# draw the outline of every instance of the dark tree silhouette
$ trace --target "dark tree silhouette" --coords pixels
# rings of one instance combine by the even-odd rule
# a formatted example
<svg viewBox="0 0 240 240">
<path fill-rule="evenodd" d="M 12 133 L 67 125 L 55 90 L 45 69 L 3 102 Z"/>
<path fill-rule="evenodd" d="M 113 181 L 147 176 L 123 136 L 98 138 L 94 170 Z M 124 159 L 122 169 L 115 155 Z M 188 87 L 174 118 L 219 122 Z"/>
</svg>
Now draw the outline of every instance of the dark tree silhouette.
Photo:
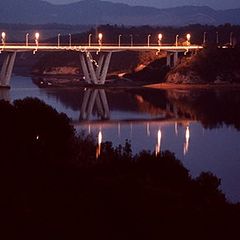
<svg viewBox="0 0 240 240">
<path fill-rule="evenodd" d="M 230 204 L 225 199 L 224 195 L 218 188 L 220 180 L 210 173 L 203 173 L 194 180 L 178 159 L 171 152 L 162 152 L 158 156 L 144 151 L 133 157 L 129 141 L 123 146 L 115 148 L 109 142 L 102 144 L 102 152 L 99 158 L 95 157 L 96 144 L 91 137 L 82 135 L 76 136 L 67 117 L 36 99 L 17 100 L 13 105 L 0 101 L 0 123 L 3 127 L 0 137 L 1 148 L 0 187 L 1 191 L 0 208 L 2 222 L 0 235 L 2 239 L 116 239 L 157 239 L 161 238 L 170 239 L 183 238 L 188 239 L 205 239 L 220 238 L 231 239 L 238 231 L 240 212 L 239 205 Z"/>
</svg>

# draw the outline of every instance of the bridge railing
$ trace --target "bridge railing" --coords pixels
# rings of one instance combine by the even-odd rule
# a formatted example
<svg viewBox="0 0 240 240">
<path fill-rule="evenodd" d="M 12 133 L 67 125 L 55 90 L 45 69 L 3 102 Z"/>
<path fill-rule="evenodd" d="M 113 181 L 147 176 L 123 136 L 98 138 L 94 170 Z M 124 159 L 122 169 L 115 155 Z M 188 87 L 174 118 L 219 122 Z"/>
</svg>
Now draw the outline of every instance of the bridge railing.
<svg viewBox="0 0 240 240">
<path fill-rule="evenodd" d="M 43 46 L 62 47 L 72 47 L 76 46 L 87 47 L 111 47 L 145 47 L 143 48 L 152 47 L 159 47 L 176 46 L 176 45 L 177 44 L 169 43 L 165 43 L 160 45 L 156 44 L 148 44 L 150 45 L 145 44 L 141 44 L 137 43 L 132 44 L 122 43 L 124 44 L 108 43 L 104 43 L 100 45 L 96 43 L 89 44 L 85 43 L 71 43 L 73 44 L 66 43 L 62 43 L 58 45 L 57 43 L 41 42 L 37 45 L 34 43 L 29 43 L 27 44 L 22 42 L 14 43 L 10 42 L 9 44 L 8 42 L 3 45 L 4 44 L 0 44 L 0 47 L 14 46 L 19 47 L 17 46 L 26 47 L 32 47 Z M 189 44 L 191 45 L 182 44 L 178 44 L 177 46 L 200 46 L 202 45 Z"/>
</svg>

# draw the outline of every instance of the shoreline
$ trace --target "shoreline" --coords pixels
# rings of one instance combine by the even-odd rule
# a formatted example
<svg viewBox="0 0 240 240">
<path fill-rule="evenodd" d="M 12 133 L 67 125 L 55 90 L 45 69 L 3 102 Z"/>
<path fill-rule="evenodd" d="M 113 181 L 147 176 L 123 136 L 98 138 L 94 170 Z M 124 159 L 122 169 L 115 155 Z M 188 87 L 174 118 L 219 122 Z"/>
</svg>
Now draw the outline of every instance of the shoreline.
<svg viewBox="0 0 240 240">
<path fill-rule="evenodd" d="M 160 89 L 164 90 L 175 89 L 183 90 L 206 89 L 204 90 L 211 89 L 219 89 L 217 90 L 224 89 L 236 89 L 240 90 L 240 84 L 183 84 L 165 83 L 159 83 L 155 84 L 150 84 L 142 86 L 145 88 Z"/>
<path fill-rule="evenodd" d="M 233 84 L 228 84 L 224 83 L 220 84 L 186 84 L 164 83 L 150 83 L 142 81 L 136 81 L 129 79 L 125 78 L 121 79 L 108 79 L 104 85 L 95 85 L 86 83 L 82 81 L 77 81 L 77 83 L 70 82 L 70 80 L 79 79 L 75 76 L 71 75 L 67 75 L 63 76 L 55 75 L 48 76 L 28 74 L 15 74 L 21 76 L 26 76 L 34 78 L 49 80 L 62 80 L 67 79 L 68 83 L 53 83 L 48 86 L 44 84 L 43 86 L 39 85 L 39 87 L 48 88 L 46 87 L 52 88 L 56 87 L 57 88 L 76 88 L 80 87 L 81 88 L 85 87 L 94 88 L 121 88 L 126 89 L 131 88 L 148 88 L 152 89 L 171 90 L 190 90 L 201 89 L 205 90 L 210 89 L 215 90 L 213 89 L 221 90 L 228 89 L 233 89 L 240 90 L 240 84 L 235 83 Z"/>
</svg>

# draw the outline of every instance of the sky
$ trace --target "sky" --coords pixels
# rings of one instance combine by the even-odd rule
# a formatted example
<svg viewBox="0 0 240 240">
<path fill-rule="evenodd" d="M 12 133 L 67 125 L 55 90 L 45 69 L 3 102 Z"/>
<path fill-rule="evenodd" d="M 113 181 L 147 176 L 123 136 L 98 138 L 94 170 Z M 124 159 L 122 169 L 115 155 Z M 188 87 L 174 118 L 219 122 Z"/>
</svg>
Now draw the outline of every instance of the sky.
<svg viewBox="0 0 240 240">
<path fill-rule="evenodd" d="M 225 9 L 240 8 L 240 0 L 107 0 L 105 1 L 117 2 L 126 3 L 132 5 L 136 5 L 151 6 L 160 8 L 187 5 L 200 5 L 209 6 L 215 9 Z M 81 1 L 79 0 L 44 0 L 46 1 L 57 4 L 69 3 Z"/>
</svg>

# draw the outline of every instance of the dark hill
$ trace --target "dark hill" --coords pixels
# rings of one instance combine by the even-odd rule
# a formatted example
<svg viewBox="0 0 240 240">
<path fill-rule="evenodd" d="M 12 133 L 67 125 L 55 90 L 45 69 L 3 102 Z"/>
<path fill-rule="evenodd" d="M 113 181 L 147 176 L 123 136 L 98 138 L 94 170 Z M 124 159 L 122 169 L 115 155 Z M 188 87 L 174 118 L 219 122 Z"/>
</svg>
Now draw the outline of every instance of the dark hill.
<svg viewBox="0 0 240 240">
<path fill-rule="evenodd" d="M 217 11 L 207 7 L 188 6 L 164 9 L 160 9 L 152 7 L 134 6 L 130 6 L 126 4 L 95 0 L 84 0 L 76 3 L 61 5 L 54 5 L 41 0 L 1 0 L 0 5 L 1 12 L 0 17 L 0 22 L 9 23 L 27 23 L 36 24 L 53 23 L 76 24 L 113 24 L 136 25 L 185 25 L 197 23 L 204 24 L 221 24 L 227 22 L 235 24 L 240 24 L 240 20 L 238 17 L 240 14 L 240 9 Z"/>
</svg>

